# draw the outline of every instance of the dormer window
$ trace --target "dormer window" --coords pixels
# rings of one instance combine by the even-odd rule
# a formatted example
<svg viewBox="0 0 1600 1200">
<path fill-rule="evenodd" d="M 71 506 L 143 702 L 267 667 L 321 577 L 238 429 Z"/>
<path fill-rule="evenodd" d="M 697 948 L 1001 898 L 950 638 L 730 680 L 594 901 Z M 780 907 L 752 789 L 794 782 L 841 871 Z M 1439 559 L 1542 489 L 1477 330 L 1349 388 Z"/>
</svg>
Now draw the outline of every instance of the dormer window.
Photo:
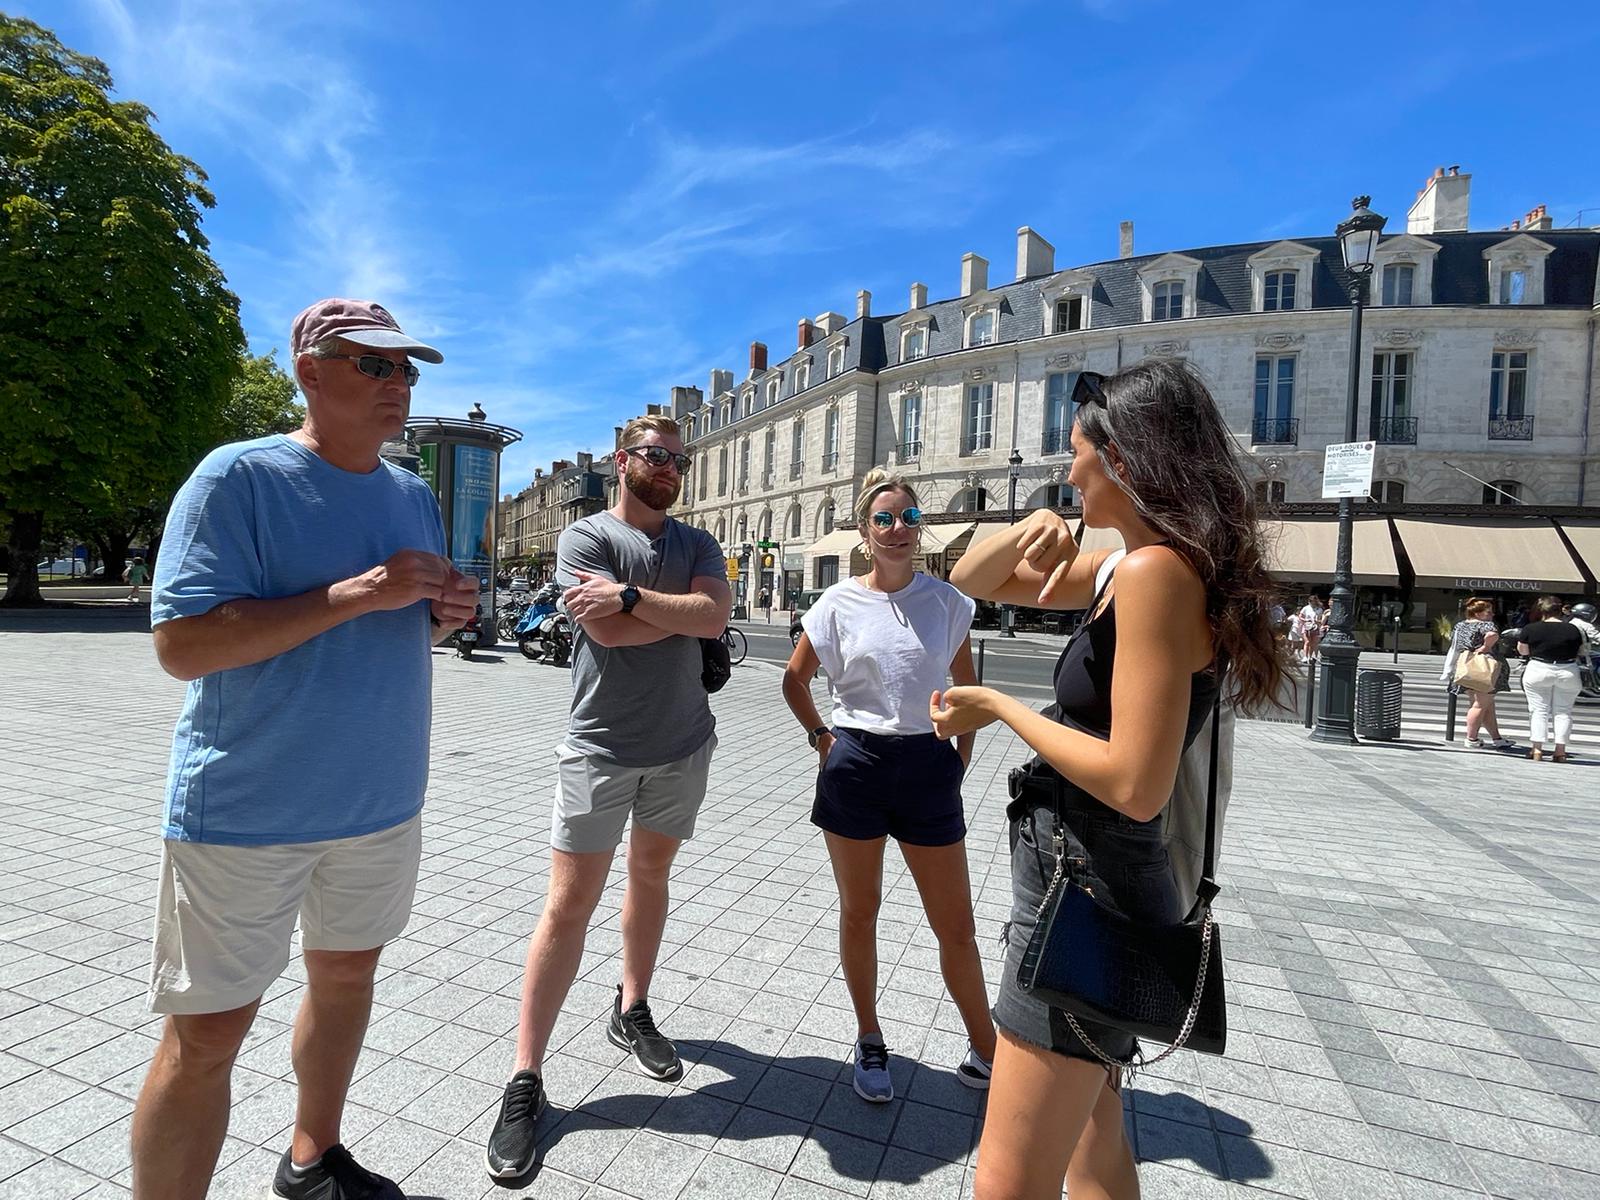
<svg viewBox="0 0 1600 1200">
<path fill-rule="evenodd" d="M 995 308 L 989 307 L 972 313 L 968 318 L 967 327 L 968 332 L 967 347 L 975 347 L 990 345 L 996 340 L 997 316 Z"/>
<path fill-rule="evenodd" d="M 723 404 L 721 410 L 720 427 L 725 427 L 732 421 L 733 415 L 733 409 L 732 402 L 728 401 Z"/>
<path fill-rule="evenodd" d="M 1090 271 L 1075 269 L 1055 275 L 1041 290 L 1044 307 L 1043 333 L 1047 335 L 1073 332 L 1090 328 L 1092 324 L 1092 298 L 1097 279 Z"/>
<path fill-rule="evenodd" d="M 829 348 L 827 358 L 827 378 L 831 379 L 843 373 L 845 365 L 846 344 L 842 341 Z"/>
<path fill-rule="evenodd" d="M 1266 273 L 1264 280 L 1263 311 L 1292 311 L 1295 307 L 1296 284 L 1299 273 L 1292 271 L 1275 271 Z"/>
<path fill-rule="evenodd" d="M 905 329 L 902 334 L 902 361 L 912 361 L 926 356 L 928 344 L 928 328 L 926 324 L 917 324 Z"/>
<path fill-rule="evenodd" d="M 797 395 L 806 389 L 809 385 L 809 378 L 811 363 L 810 359 L 802 359 L 794 365 L 793 371 L 791 395 Z"/>
<path fill-rule="evenodd" d="M 778 403 L 781 395 L 781 375 L 774 375 L 766 385 L 766 406 L 770 407 Z"/>
<path fill-rule="evenodd" d="M 1483 251 L 1487 267 L 1490 303 L 1504 305 L 1537 305 L 1545 303 L 1546 260 L 1555 247 L 1528 234 L 1518 234 Z"/>
<path fill-rule="evenodd" d="M 1184 314 L 1185 288 L 1182 280 L 1171 280 L 1155 284 L 1152 290 L 1152 321 L 1162 321 L 1180 319 Z"/>
<path fill-rule="evenodd" d="M 742 396 L 741 415 L 742 418 L 748 418 L 755 410 L 756 393 L 753 388 L 745 391 Z"/>
<path fill-rule="evenodd" d="M 1056 301 L 1055 308 L 1053 332 L 1058 333 L 1076 331 L 1083 328 L 1083 296 L 1071 296 Z"/>
<path fill-rule="evenodd" d="M 1384 266 L 1382 276 L 1382 293 L 1381 302 L 1383 306 L 1412 306 L 1415 292 L 1416 266 L 1410 263 L 1393 263 Z"/>
</svg>

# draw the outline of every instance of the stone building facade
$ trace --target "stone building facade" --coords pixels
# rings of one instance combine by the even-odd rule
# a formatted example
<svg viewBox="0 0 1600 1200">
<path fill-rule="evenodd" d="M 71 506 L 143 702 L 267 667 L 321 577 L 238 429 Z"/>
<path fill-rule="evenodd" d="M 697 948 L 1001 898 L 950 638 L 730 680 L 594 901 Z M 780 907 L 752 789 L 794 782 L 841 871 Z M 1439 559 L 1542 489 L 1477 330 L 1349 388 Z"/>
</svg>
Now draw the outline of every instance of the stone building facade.
<svg viewBox="0 0 1600 1200">
<path fill-rule="evenodd" d="M 576 463 L 563 460 L 553 462 L 548 473 L 538 468 L 531 483 L 519 493 L 504 496 L 500 502 L 499 521 L 500 539 L 499 560 L 505 564 L 518 559 L 520 567 L 531 568 L 535 577 L 548 576 L 553 568 L 557 541 L 561 532 L 574 521 L 601 510 L 607 503 L 607 474 L 615 475 L 613 466 L 607 462 L 596 465 L 589 453 L 578 453 Z"/>
<path fill-rule="evenodd" d="M 1350 345 L 1348 278 L 1335 237 L 1316 237 L 1135 256 L 1127 222 L 1119 259 L 1057 271 L 1052 246 L 1029 227 L 1018 230 L 1015 278 L 991 286 L 987 262 L 973 253 L 962 257 L 958 295 L 930 303 L 925 284 L 912 284 L 903 312 L 873 316 L 870 295 L 859 292 L 853 320 L 833 312 L 799 322 L 795 351 L 770 363 L 765 345 L 753 342 L 745 376 L 714 370 L 709 389 L 674 388 L 670 408 L 684 426 L 696 463 L 674 514 L 712 532 L 729 551 L 764 540 L 775 543 L 786 586 L 820 586 L 834 569 L 808 550 L 849 513 L 857 483 L 875 463 L 894 466 L 914 480 L 930 512 L 1006 510 L 1013 453 L 1018 454 L 1016 507 L 1070 506 L 1070 390 L 1082 369 L 1106 373 L 1154 356 L 1185 357 L 1207 378 L 1268 503 L 1318 500 L 1325 446 L 1343 440 Z M 1470 176 L 1440 169 L 1418 194 L 1405 229 L 1381 240 L 1362 332 L 1359 425 L 1379 446 L 1373 498 L 1391 504 L 1600 504 L 1596 329 L 1600 314 L 1600 229 L 1555 229 L 1541 207 L 1507 229 L 1479 233 L 1466 228 Z"/>
</svg>

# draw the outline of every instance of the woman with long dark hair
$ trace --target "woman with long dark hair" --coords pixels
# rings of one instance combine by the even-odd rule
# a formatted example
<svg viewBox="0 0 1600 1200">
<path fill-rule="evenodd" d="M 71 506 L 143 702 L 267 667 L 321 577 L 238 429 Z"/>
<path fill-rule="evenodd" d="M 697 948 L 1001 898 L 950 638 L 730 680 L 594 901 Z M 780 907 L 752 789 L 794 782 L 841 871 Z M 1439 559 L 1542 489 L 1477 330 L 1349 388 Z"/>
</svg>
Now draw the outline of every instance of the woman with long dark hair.
<svg viewBox="0 0 1600 1200">
<path fill-rule="evenodd" d="M 1009 810 L 1014 905 L 1007 931 L 1008 954 L 994 1013 L 1000 1032 L 975 1184 L 978 1199 L 1059 1196 L 1065 1179 L 1071 1197 L 1138 1197 L 1138 1178 L 1123 1126 L 1120 1065 L 1133 1064 L 1138 1046 L 1131 1034 L 1051 1008 L 1018 988 L 1018 970 L 1056 863 L 1055 841 L 1101 902 L 1144 924 L 1175 924 L 1192 908 L 1194 897 L 1180 894 L 1161 832 L 1161 813 L 1172 796 L 1182 755 L 1211 712 L 1226 673 L 1228 701 L 1251 709 L 1274 703 L 1285 674 L 1272 630 L 1273 584 L 1265 570 L 1251 491 L 1217 406 L 1195 370 L 1177 361 L 1137 365 L 1108 378 L 1085 372 L 1076 384 L 1071 483 L 1081 498 L 1085 525 L 1119 531 L 1127 553 L 1113 564 L 1110 551 L 1081 554 L 1064 520 L 1046 509 L 966 553 L 950 581 L 974 598 L 1088 613 L 1055 668 L 1055 708 L 1042 714 L 988 687 L 956 687 L 932 697 L 935 732 L 954 737 L 1000 720 L 1038 755 Z"/>
</svg>

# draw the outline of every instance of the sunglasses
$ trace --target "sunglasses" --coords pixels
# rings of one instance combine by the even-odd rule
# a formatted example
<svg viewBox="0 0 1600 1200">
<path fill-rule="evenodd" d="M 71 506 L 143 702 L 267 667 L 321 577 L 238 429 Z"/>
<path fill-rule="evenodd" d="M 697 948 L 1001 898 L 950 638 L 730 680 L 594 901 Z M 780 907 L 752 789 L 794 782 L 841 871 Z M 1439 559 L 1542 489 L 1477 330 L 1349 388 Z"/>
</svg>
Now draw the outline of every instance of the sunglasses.
<svg viewBox="0 0 1600 1200">
<path fill-rule="evenodd" d="M 664 467 L 670 462 L 674 464 L 679 474 L 684 475 L 689 471 L 692 460 L 689 454 L 672 452 L 660 446 L 650 445 L 623 448 L 623 452 L 642 458 L 651 466 L 658 469 Z"/>
<path fill-rule="evenodd" d="M 1108 410 L 1108 402 L 1104 388 L 1105 376 L 1096 372 L 1084 371 L 1079 373 L 1071 397 L 1071 402 L 1075 407 L 1090 402 L 1104 410 Z"/>
<path fill-rule="evenodd" d="M 419 370 L 411 364 L 398 364 L 388 358 L 374 354 L 355 356 L 343 354 L 332 354 L 325 357 L 354 362 L 358 370 L 363 374 L 376 380 L 388 380 L 396 370 L 400 370 L 407 386 L 415 386 L 420 376 Z"/>
<path fill-rule="evenodd" d="M 885 510 L 872 512 L 871 517 L 872 524 L 881 529 L 891 529 L 895 522 L 896 516 L 893 512 Z M 899 514 L 900 519 L 906 528 L 916 528 L 920 525 L 922 518 L 921 509 L 914 507 L 908 507 Z"/>
</svg>

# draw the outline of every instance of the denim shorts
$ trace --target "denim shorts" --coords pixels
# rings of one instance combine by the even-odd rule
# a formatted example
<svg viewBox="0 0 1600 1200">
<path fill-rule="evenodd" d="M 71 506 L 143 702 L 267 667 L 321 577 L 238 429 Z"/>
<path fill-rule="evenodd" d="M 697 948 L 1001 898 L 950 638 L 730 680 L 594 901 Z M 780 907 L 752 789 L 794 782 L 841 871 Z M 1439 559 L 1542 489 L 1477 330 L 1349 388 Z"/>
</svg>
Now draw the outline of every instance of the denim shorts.
<svg viewBox="0 0 1600 1200">
<path fill-rule="evenodd" d="M 960 841 L 967 835 L 960 789 L 965 767 L 953 743 L 932 734 L 882 735 L 840 726 L 833 731 L 836 741 L 818 776 L 812 823 L 842 837 L 866 840 L 889 836 L 904 844 L 943 847 Z"/>
<path fill-rule="evenodd" d="M 1158 820 L 1135 822 L 1069 785 L 1063 789 L 1064 854 L 1101 902 L 1135 920 L 1163 924 L 1181 921 L 1189 909 L 1180 896 Z M 993 1015 L 997 1026 L 1021 1040 L 1065 1056 L 1100 1063 L 1099 1059 L 1072 1030 L 1063 1011 L 1032 997 L 1017 985 L 1018 972 L 1056 865 L 1052 836 L 1056 819 L 1053 805 L 1045 802 L 1029 808 L 1010 824 L 1013 907 L 1005 930 L 1006 958 Z M 1138 1043 L 1131 1034 L 1080 1018 L 1077 1025 L 1109 1058 L 1126 1063 L 1133 1059 Z"/>
</svg>

